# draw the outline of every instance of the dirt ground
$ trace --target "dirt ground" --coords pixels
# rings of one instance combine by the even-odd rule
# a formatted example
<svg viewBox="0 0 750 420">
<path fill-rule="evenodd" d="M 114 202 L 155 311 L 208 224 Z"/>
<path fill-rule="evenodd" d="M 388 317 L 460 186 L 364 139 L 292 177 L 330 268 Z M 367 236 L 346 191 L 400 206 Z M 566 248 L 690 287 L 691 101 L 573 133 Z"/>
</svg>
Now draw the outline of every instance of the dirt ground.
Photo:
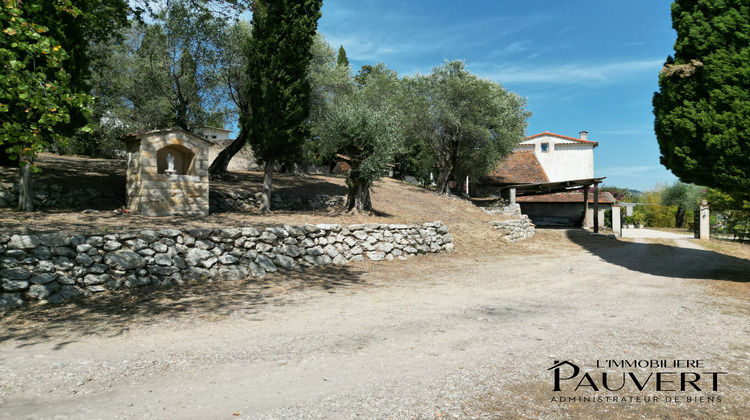
<svg viewBox="0 0 750 420">
<path fill-rule="evenodd" d="M 750 297 L 749 286 L 750 260 L 728 256 L 693 246 L 684 248 L 653 243 L 624 242 L 579 230 L 540 230 L 537 236 L 503 252 L 481 252 L 421 257 L 393 263 L 360 263 L 310 272 L 297 272 L 263 279 L 163 290 L 149 294 L 117 294 L 55 308 L 42 306 L 6 313 L 0 324 L 0 418 L 296 418 L 671 418 L 740 419 L 749 416 Z M 640 392 L 631 381 L 620 391 L 601 390 L 602 377 L 596 362 L 656 360 L 699 360 L 700 368 L 660 368 L 606 369 L 619 385 L 626 370 L 642 380 L 659 371 L 666 372 L 659 391 L 653 377 Z M 589 373 L 600 390 L 565 381 L 560 392 L 554 392 L 552 367 L 559 361 L 569 361 Z M 679 372 L 698 372 L 700 390 L 679 391 Z M 559 402 L 561 398 L 594 397 L 594 401 Z M 711 390 L 710 373 L 717 372 L 717 391 Z M 625 402 L 613 402 L 605 397 L 631 398 Z"/>
</svg>

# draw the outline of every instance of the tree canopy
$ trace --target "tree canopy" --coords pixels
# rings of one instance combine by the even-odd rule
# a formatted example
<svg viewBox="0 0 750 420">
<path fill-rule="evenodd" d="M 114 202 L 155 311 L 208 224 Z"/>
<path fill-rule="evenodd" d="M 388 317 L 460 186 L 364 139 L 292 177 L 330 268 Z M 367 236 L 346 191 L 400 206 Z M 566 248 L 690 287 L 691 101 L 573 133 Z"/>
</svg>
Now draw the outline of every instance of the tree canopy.
<svg viewBox="0 0 750 420">
<path fill-rule="evenodd" d="M 442 193 L 449 193 L 449 181 L 467 176 L 479 177 L 488 174 L 503 157 L 510 153 L 515 145 L 523 139 L 530 112 L 525 109 L 526 101 L 516 94 L 508 91 L 496 82 L 478 77 L 468 71 L 462 61 L 447 61 L 442 65 L 434 68 L 431 74 L 406 79 L 406 83 L 417 99 L 410 104 L 412 124 L 409 135 L 410 140 L 423 143 L 422 154 L 431 158 L 438 170 L 437 190 Z"/>
<path fill-rule="evenodd" d="M 716 188 L 729 192 L 739 192 L 750 198 L 750 4 L 744 0 L 676 0 L 672 6 L 673 27 L 677 33 L 674 56 L 668 57 L 659 78 L 660 89 L 654 96 L 655 130 L 661 153 L 661 163 L 683 181 Z"/>
<path fill-rule="evenodd" d="M 0 75 L 0 154 L 15 159 L 23 156 L 30 159 L 52 142 L 65 140 L 66 136 L 85 126 L 90 114 L 89 75 L 93 54 L 89 47 L 92 43 L 109 39 L 127 20 L 127 4 L 120 0 L 84 0 L 73 3 L 69 0 L 30 0 L 22 1 L 8 0 L 0 5 L 0 21 L 3 27 L 0 33 L 0 60 L 2 68 Z"/>
<path fill-rule="evenodd" d="M 273 166 L 278 162 L 290 164 L 300 160 L 303 150 L 302 146 L 309 137 L 309 120 L 311 89 L 308 77 L 308 68 L 312 55 L 311 50 L 323 0 L 267 0 L 253 12 L 253 32 L 247 47 L 250 115 L 247 122 L 249 130 L 249 141 L 256 159 L 264 165 L 265 169 L 263 194 L 261 200 L 261 211 L 269 212 Z"/>
</svg>

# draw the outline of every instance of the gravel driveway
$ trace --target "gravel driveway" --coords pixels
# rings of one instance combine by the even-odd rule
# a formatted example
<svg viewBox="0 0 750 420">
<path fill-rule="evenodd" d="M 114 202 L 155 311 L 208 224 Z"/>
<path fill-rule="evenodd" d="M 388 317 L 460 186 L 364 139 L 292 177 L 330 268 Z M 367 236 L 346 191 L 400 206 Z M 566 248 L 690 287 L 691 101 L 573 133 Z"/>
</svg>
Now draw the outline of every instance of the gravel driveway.
<svg viewBox="0 0 750 420">
<path fill-rule="evenodd" d="M 191 308 L 198 315 L 182 316 L 176 309 L 154 312 L 149 323 L 140 318 L 124 327 L 114 320 L 129 316 L 125 313 L 91 325 L 53 317 L 23 326 L 7 325 L 0 344 L 0 418 L 171 418 L 176 419 L 305 418 L 748 418 L 750 387 L 750 303 L 748 289 L 750 262 L 699 249 L 687 249 L 655 244 L 629 243 L 578 231 L 540 230 L 537 236 L 504 255 L 434 256 L 387 264 L 356 266 L 342 271 L 322 287 L 286 289 L 247 306 L 228 300 L 229 310 Z M 619 391 L 602 390 L 600 361 L 701 360 L 699 368 L 610 368 L 616 384 L 627 371 L 642 380 L 659 371 L 678 372 L 663 376 L 660 391 L 653 376 L 641 392 L 630 381 Z M 561 392 L 553 392 L 553 365 L 564 360 L 581 368 L 580 376 L 563 383 Z M 679 390 L 680 372 L 699 372 L 698 390 Z M 599 390 L 586 384 L 574 390 L 585 370 Z M 594 397 L 594 401 L 560 402 L 560 397 Z M 596 401 L 596 397 L 632 398 L 628 402 Z M 719 372 L 716 392 L 710 387 L 710 373 Z M 173 302 L 172 308 L 192 305 L 190 300 Z"/>
</svg>

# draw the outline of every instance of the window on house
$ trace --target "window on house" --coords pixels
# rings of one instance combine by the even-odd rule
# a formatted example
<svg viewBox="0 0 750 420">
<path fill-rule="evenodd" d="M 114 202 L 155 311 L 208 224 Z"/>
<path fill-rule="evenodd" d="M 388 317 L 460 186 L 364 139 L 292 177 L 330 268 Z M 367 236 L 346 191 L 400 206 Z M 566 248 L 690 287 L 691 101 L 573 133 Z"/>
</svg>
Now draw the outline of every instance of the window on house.
<svg viewBox="0 0 750 420">
<path fill-rule="evenodd" d="M 549 143 L 541 143 L 541 152 L 548 152 L 549 150 Z"/>
</svg>

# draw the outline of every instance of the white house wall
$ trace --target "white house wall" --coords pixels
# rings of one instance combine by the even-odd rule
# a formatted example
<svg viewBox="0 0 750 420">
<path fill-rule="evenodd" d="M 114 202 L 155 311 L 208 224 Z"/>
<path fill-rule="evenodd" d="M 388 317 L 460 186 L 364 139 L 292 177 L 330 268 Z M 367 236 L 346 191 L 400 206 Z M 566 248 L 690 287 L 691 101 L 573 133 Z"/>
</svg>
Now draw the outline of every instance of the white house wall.
<svg viewBox="0 0 750 420">
<path fill-rule="evenodd" d="M 519 145 L 518 150 L 534 150 L 536 156 L 551 182 L 591 178 L 594 178 L 594 164 L 593 143 L 584 143 L 567 140 L 552 136 L 541 136 L 523 142 Z M 542 151 L 542 143 L 550 144 L 547 152 Z"/>
</svg>

